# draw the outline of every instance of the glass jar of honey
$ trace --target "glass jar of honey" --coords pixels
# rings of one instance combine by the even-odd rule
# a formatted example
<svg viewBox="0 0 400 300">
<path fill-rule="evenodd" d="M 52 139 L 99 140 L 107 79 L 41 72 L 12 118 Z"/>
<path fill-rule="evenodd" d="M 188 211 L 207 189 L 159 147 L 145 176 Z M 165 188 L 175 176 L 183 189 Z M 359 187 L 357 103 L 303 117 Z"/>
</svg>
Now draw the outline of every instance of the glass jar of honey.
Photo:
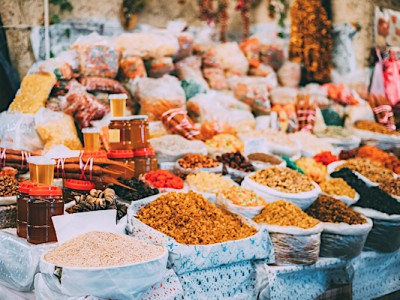
<svg viewBox="0 0 400 300">
<path fill-rule="evenodd" d="M 109 145 L 112 150 L 133 150 L 133 139 L 134 139 L 132 127 L 132 117 L 115 117 L 110 119 L 111 121 L 108 127 Z"/>
<path fill-rule="evenodd" d="M 149 138 L 150 134 L 149 133 L 148 116 L 142 115 L 136 115 L 138 116 L 133 116 L 131 121 L 131 125 L 133 133 L 133 139 L 132 141 L 133 145 L 133 149 L 138 149 L 145 148 L 149 147 Z"/>
<path fill-rule="evenodd" d="M 155 153 L 154 149 L 149 147 L 150 148 L 145 148 L 137 149 L 134 151 L 135 169 L 135 177 L 139 177 L 142 174 L 144 174 L 150 171 L 159 169 L 158 168 L 158 161 L 155 157 Z"/>
<path fill-rule="evenodd" d="M 19 237 L 26 238 L 27 236 L 27 203 L 30 199 L 29 192 L 31 188 L 37 185 L 38 184 L 35 184 L 30 181 L 24 181 L 20 183 L 19 188 L 19 193 L 17 196 L 17 234 Z"/>
<path fill-rule="evenodd" d="M 63 215 L 64 213 L 64 202 L 62 196 L 62 191 L 59 187 L 43 185 L 38 185 L 30 189 L 29 194 L 30 198 L 27 202 L 27 239 L 29 243 L 37 244 L 51 242 L 56 242 L 57 238 L 52 220 L 52 216 Z"/>
<path fill-rule="evenodd" d="M 127 167 L 124 167 L 116 165 L 110 165 L 108 168 L 112 170 L 119 171 L 123 172 L 122 178 L 125 179 L 130 179 L 135 176 L 135 170 L 134 151 L 132 150 L 110 150 L 108 153 L 108 158 L 111 160 L 117 161 L 122 163 Z"/>
</svg>

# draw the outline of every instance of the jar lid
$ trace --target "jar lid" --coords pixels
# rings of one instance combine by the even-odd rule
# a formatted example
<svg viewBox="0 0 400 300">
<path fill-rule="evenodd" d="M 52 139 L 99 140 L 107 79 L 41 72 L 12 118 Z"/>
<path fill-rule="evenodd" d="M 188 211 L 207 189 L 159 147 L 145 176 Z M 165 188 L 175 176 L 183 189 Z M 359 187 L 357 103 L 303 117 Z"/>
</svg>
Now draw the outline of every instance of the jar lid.
<svg viewBox="0 0 400 300">
<path fill-rule="evenodd" d="M 130 121 L 134 119 L 134 116 L 124 116 L 122 117 L 113 117 L 109 120 L 114 121 Z"/>
<path fill-rule="evenodd" d="M 72 189 L 79 190 L 90 191 L 90 190 L 95 188 L 95 184 L 93 182 L 89 181 L 80 180 L 72 179 L 67 179 L 65 183 L 65 187 Z"/>
<path fill-rule="evenodd" d="M 108 99 L 120 99 L 124 100 L 129 98 L 128 97 L 127 94 L 123 93 L 119 93 L 121 94 L 110 94 L 108 97 Z"/>
<path fill-rule="evenodd" d="M 28 180 L 25 181 L 21 182 L 19 185 L 19 191 L 20 193 L 29 194 L 30 189 L 35 186 L 38 185 Z"/>
<path fill-rule="evenodd" d="M 150 148 L 141 148 L 134 150 L 134 155 L 136 156 L 143 157 L 150 156 L 154 156 L 155 154 L 155 152 L 153 148 L 149 147 Z"/>
<path fill-rule="evenodd" d="M 133 115 L 131 120 L 144 120 L 144 121 L 148 120 L 148 116 L 146 115 L 135 115 L 134 117 Z"/>
<path fill-rule="evenodd" d="M 42 185 L 38 185 L 36 186 L 31 188 L 29 192 L 29 195 L 32 196 L 62 196 L 62 190 L 58 187 L 54 186 Z"/>
<path fill-rule="evenodd" d="M 83 157 L 98 158 L 107 158 L 107 153 L 103 150 L 95 152 L 84 151 L 83 153 Z"/>
<path fill-rule="evenodd" d="M 134 153 L 133 150 L 110 150 L 107 155 L 109 159 L 122 158 L 132 158 L 134 157 Z"/>
</svg>

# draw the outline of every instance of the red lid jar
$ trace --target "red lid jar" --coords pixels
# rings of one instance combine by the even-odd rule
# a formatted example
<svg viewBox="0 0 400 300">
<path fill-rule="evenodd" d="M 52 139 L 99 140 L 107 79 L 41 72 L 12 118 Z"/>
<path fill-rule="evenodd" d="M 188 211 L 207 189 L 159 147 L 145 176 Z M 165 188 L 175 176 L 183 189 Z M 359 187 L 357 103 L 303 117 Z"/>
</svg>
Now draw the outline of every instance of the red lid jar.
<svg viewBox="0 0 400 300">
<path fill-rule="evenodd" d="M 124 179 L 130 179 L 135 176 L 135 170 L 134 151 L 132 150 L 110 150 L 108 153 L 108 158 L 111 160 L 119 162 L 124 165 L 117 166 L 119 165 L 110 165 L 109 168 L 116 171 L 120 171 L 124 174 L 120 176 Z"/>
<path fill-rule="evenodd" d="M 30 198 L 29 196 L 29 192 L 32 187 L 37 186 L 37 184 L 35 184 L 30 181 L 24 181 L 20 183 L 19 188 L 19 193 L 17 196 L 17 234 L 19 237 L 26 238 L 27 236 L 27 203 Z"/>
<path fill-rule="evenodd" d="M 136 169 L 135 170 L 135 176 L 138 177 L 142 174 L 144 174 L 150 171 L 159 169 L 158 168 L 158 161 L 155 157 L 155 153 L 154 149 L 149 147 L 150 148 L 144 148 L 136 149 L 134 152 L 135 157 L 134 157 Z"/>
<path fill-rule="evenodd" d="M 78 197 L 89 194 L 91 190 L 95 188 L 95 184 L 93 182 L 89 181 L 80 180 L 72 179 L 67 179 L 64 183 L 63 193 L 63 197 L 66 204 L 72 201 L 75 201 L 75 197 L 78 196 Z"/>
</svg>

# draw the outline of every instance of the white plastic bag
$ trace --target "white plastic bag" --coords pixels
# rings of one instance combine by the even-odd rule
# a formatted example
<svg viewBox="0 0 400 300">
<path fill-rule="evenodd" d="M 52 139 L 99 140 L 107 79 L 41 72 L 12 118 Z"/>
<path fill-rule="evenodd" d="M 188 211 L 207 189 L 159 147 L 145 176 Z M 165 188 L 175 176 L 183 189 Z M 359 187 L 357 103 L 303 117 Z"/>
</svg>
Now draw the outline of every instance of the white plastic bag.
<svg viewBox="0 0 400 300">
<path fill-rule="evenodd" d="M 221 162 L 217 167 L 207 168 L 196 168 L 198 169 L 190 168 L 183 168 L 178 164 L 180 163 L 176 162 L 174 170 L 174 172 L 180 176 L 186 177 L 191 174 L 194 174 L 201 171 L 204 172 L 213 173 L 217 173 L 221 174 L 223 170 L 223 165 Z"/>
<path fill-rule="evenodd" d="M 217 206 L 236 214 L 241 215 L 247 218 L 252 219 L 261 212 L 264 207 L 265 206 L 242 206 L 236 205 L 234 204 L 221 193 L 218 193 L 216 199 L 216 203 L 215 203 Z"/>
<path fill-rule="evenodd" d="M 268 232 L 264 226 L 260 226 L 248 219 L 242 218 L 243 221 L 259 230 L 255 235 L 239 240 L 234 240 L 222 243 L 206 245 L 187 245 L 178 243 L 172 238 L 154 229 L 135 218 L 137 212 L 147 204 L 157 199 L 161 195 L 157 195 L 148 198 L 133 202 L 128 210 L 128 224 L 127 229 L 131 234 L 137 238 L 146 240 L 150 238 L 154 241 L 166 246 L 169 250 L 169 265 L 178 275 L 188 272 L 208 269 L 214 267 L 231 264 L 237 262 L 258 259 L 264 259 L 268 262 L 273 261 L 273 253 L 271 241 L 268 235 Z"/>
<path fill-rule="evenodd" d="M 246 75 L 248 71 L 249 67 L 248 61 L 243 53 L 240 49 L 239 45 L 235 42 L 227 42 L 229 43 L 224 43 L 216 46 L 216 53 L 219 60 L 225 72 L 232 74 L 241 75 Z"/>
<path fill-rule="evenodd" d="M 323 225 L 320 222 L 319 224 L 309 229 L 304 229 L 292 226 L 288 226 L 266 225 L 269 232 L 274 248 L 274 252 L 277 265 L 283 265 L 302 264 L 307 265 L 314 264 L 317 260 L 319 256 L 321 239 L 321 233 L 323 229 Z"/>
<path fill-rule="evenodd" d="M 317 198 L 321 192 L 321 190 L 318 184 L 314 182 L 312 184 L 316 187 L 312 190 L 307 192 L 296 193 L 286 193 L 275 190 L 264 185 L 258 184 L 249 177 L 253 175 L 251 174 L 245 177 L 241 185 L 243 187 L 254 191 L 254 192 L 262 197 L 269 203 L 279 200 L 285 200 L 294 204 L 298 206 L 303 210 L 309 207 Z"/>
<path fill-rule="evenodd" d="M 372 219 L 373 223 L 373 227 L 368 236 L 367 240 L 365 244 L 364 250 L 368 251 L 387 252 L 394 252 L 400 248 L 400 215 L 390 215 L 372 209 L 357 207 L 353 207 L 354 210 Z"/>
<path fill-rule="evenodd" d="M 0 114 L 0 147 L 31 152 L 43 149 L 43 144 L 38 134 L 35 129 L 35 115 L 29 114 L 24 114 L 4 112 Z"/>
<path fill-rule="evenodd" d="M 372 228 L 373 223 L 371 219 L 365 218 L 368 222 L 364 224 L 352 225 L 344 223 L 332 223 L 324 222 L 323 225 L 324 229 L 321 236 L 321 240 L 320 257 L 335 257 L 349 259 L 358 256 L 362 251 L 368 235 Z"/>
</svg>

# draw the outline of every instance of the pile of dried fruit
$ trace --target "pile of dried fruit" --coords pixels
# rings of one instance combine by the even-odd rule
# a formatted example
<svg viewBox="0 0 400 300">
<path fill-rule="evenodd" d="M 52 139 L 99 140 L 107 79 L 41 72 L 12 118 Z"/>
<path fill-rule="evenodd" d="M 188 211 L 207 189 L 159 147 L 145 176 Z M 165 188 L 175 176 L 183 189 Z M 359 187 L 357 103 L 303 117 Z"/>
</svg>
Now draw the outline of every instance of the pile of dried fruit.
<svg viewBox="0 0 400 300">
<path fill-rule="evenodd" d="M 75 196 L 74 199 L 77 204 L 65 210 L 69 213 L 75 213 L 92 211 L 113 209 L 117 209 L 117 218 L 120 219 L 127 214 L 127 205 L 116 201 L 115 190 L 108 188 L 103 191 L 94 189 L 92 189 L 88 195 Z"/>
<path fill-rule="evenodd" d="M 391 131 L 385 127 L 385 126 L 375 122 L 373 121 L 364 120 L 356 122 L 355 126 L 354 126 L 356 129 L 365 130 L 377 133 L 391 135 L 400 136 L 400 133 L 396 131 Z"/>
<path fill-rule="evenodd" d="M 268 203 L 264 208 L 259 215 L 256 216 L 253 220 L 257 223 L 265 223 L 271 225 L 288 226 L 292 226 L 299 227 L 304 229 L 308 229 L 313 227 L 317 225 L 319 221 L 309 216 L 300 209 L 299 207 L 292 203 L 283 200 L 279 200 L 279 201 Z"/>
<path fill-rule="evenodd" d="M 247 207 L 256 206 L 262 206 L 266 204 L 265 200 L 254 192 L 254 191 L 238 186 L 232 186 L 232 187 L 222 190 L 221 193 L 224 196 L 234 204 L 236 205 L 243 206 L 249 206 Z"/>
<path fill-rule="evenodd" d="M 338 157 L 330 152 L 331 151 L 322 151 L 313 157 L 313 159 L 317 162 L 321 163 L 326 166 L 333 162 L 338 161 Z"/>
<path fill-rule="evenodd" d="M 233 185 L 233 181 L 227 178 L 225 178 L 218 174 L 212 173 L 202 172 L 198 172 L 198 173 L 187 176 L 186 180 L 189 185 L 197 190 L 197 191 L 202 192 L 215 193 L 221 190 L 229 187 Z"/>
<path fill-rule="evenodd" d="M 178 243 L 194 245 L 204 245 L 242 239 L 254 235 L 257 230 L 242 222 L 236 215 L 218 208 L 203 197 L 203 196 L 192 191 L 186 193 L 170 193 L 161 196 L 137 212 L 138 219 L 149 226 L 175 239 Z"/>
<path fill-rule="evenodd" d="M 237 152 L 225 153 L 220 156 L 217 156 L 217 160 L 227 166 L 231 168 L 245 172 L 252 172 L 255 170 L 253 165 L 238 151 Z"/>
<path fill-rule="evenodd" d="M 325 165 L 316 161 L 312 158 L 308 158 L 302 157 L 296 161 L 296 165 L 310 178 L 314 181 L 318 183 L 319 183 L 325 180 L 325 179 L 328 174 L 327 169 Z"/>
<path fill-rule="evenodd" d="M 335 199 L 331 197 L 322 195 L 318 197 L 318 198 L 306 211 L 307 214 L 323 222 L 336 223 L 346 223 L 350 225 L 365 224 L 366 220 L 344 203 L 342 201 Z"/>
<path fill-rule="evenodd" d="M 217 167 L 220 165 L 217 161 L 210 157 L 200 154 L 185 154 L 182 158 L 178 160 L 178 163 L 182 168 L 187 169 L 212 168 Z"/>
<path fill-rule="evenodd" d="M 278 165 L 283 162 L 282 161 L 282 160 L 272 155 L 264 153 L 253 153 L 248 155 L 248 159 L 251 161 L 262 162 L 267 164 Z"/>
<path fill-rule="evenodd" d="M 151 188 L 149 185 L 142 181 L 137 179 L 138 178 L 133 177 L 133 178 L 129 180 L 125 180 L 119 179 L 121 183 L 134 189 L 134 190 L 129 189 L 119 186 L 114 185 L 113 189 L 114 189 L 117 195 L 121 198 L 128 201 L 134 201 L 158 194 L 159 190 L 156 188 Z"/>
<path fill-rule="evenodd" d="M 162 170 L 160 169 L 155 171 L 151 171 L 144 175 L 144 179 L 151 185 L 157 188 L 165 188 L 182 189 L 184 186 L 184 181 L 179 177 L 166 170 Z"/>
<path fill-rule="evenodd" d="M 357 153 L 357 157 L 369 159 L 378 163 L 382 166 L 394 172 L 395 173 L 400 174 L 400 161 L 397 157 L 386 152 L 378 148 L 371 146 L 366 145 L 359 148 Z"/>
<path fill-rule="evenodd" d="M 244 145 L 242 141 L 240 139 L 233 135 L 229 134 L 216 134 L 212 139 L 208 140 L 205 142 L 209 147 L 217 149 L 221 151 L 222 152 L 228 152 L 243 151 L 244 149 Z"/>
<path fill-rule="evenodd" d="M 60 246 L 49 251 L 44 257 L 46 261 L 60 267 L 69 267 L 90 268 L 109 267 L 127 265 L 149 261 L 161 256 L 164 252 L 163 248 L 129 236 L 106 232 L 98 232 L 96 231 L 83 234 L 66 242 Z"/>
<path fill-rule="evenodd" d="M 290 193 L 296 193 L 307 192 L 316 189 L 312 182 L 308 177 L 288 168 L 270 167 L 263 170 L 258 171 L 253 175 L 250 178 L 254 181 L 260 184 L 264 185 L 281 192 Z"/>
<path fill-rule="evenodd" d="M 327 194 L 337 196 L 346 196 L 350 198 L 354 199 L 356 195 L 356 191 L 352 188 L 341 178 L 334 178 L 325 181 L 319 184 L 321 188 L 322 191 Z"/>
<path fill-rule="evenodd" d="M 381 183 L 385 183 L 385 182 L 394 178 L 393 173 L 389 170 L 385 168 L 380 166 L 380 164 L 372 161 L 368 159 L 358 158 L 354 158 L 348 160 L 343 164 L 335 168 L 336 171 L 344 168 L 348 168 L 359 173 L 367 178 L 373 182 Z"/>
<path fill-rule="evenodd" d="M 341 150 L 341 152 L 339 154 L 339 160 L 347 160 L 351 158 L 355 158 L 356 157 L 358 152 L 358 148 L 354 148 L 356 149 L 346 150 Z"/>
<path fill-rule="evenodd" d="M 0 176 L 0 197 L 7 197 L 14 196 L 18 195 L 19 191 L 18 193 L 19 182 L 14 178 L 16 177 L 6 176 Z"/>
</svg>

